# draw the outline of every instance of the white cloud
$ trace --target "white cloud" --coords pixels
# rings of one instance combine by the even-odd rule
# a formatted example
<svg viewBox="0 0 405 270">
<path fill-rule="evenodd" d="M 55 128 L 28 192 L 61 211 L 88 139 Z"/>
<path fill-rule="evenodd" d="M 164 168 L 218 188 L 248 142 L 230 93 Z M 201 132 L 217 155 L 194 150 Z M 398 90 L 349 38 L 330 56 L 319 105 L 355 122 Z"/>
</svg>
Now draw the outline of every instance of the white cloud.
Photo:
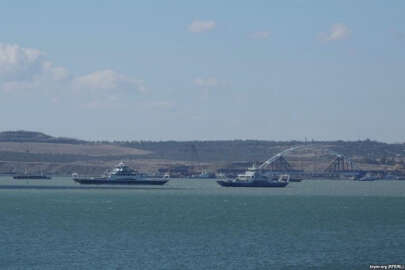
<svg viewBox="0 0 405 270">
<path fill-rule="evenodd" d="M 15 44 L 10 44 L 0 43 L 0 90 L 8 92 L 19 90 L 33 89 L 39 87 L 58 81 L 66 79 L 69 77 L 68 71 L 64 68 L 55 66 L 50 62 L 46 60 L 46 55 L 39 50 L 31 48 L 25 48 Z"/>
<path fill-rule="evenodd" d="M 328 33 L 321 33 L 320 35 L 320 39 L 324 41 L 333 41 L 347 39 L 351 34 L 351 30 L 345 25 L 341 23 L 338 23 L 333 25 Z"/>
<path fill-rule="evenodd" d="M 107 69 L 93 72 L 86 75 L 80 76 L 73 80 L 73 84 L 75 88 L 84 89 L 89 89 L 111 90 L 122 89 L 129 90 L 133 89 L 141 91 L 145 91 L 144 84 L 142 80 L 137 80 L 116 72 L 112 70 Z"/>
<path fill-rule="evenodd" d="M 92 72 L 84 75 L 76 76 L 72 76 L 66 68 L 55 65 L 47 59 L 46 54 L 37 49 L 20 47 L 20 45 L 0 43 L 0 92 L 31 91 L 35 91 L 47 93 L 51 102 L 56 102 L 57 98 L 54 97 L 58 91 L 68 94 L 79 93 L 71 90 L 92 90 L 90 91 L 80 91 L 87 93 L 83 97 L 88 97 L 91 101 L 88 106 L 93 108 L 104 106 L 104 101 L 113 102 L 115 98 L 111 98 L 113 91 L 126 90 L 130 90 L 145 91 L 144 82 L 109 69 Z M 121 95 L 117 94 L 118 98 Z"/>
<path fill-rule="evenodd" d="M 34 89 L 37 84 L 35 81 L 6 81 L 0 84 L 0 90 L 4 91 L 5 92 L 12 92 L 21 90 L 25 90 Z"/>
<path fill-rule="evenodd" d="M 208 88 L 209 87 L 213 87 L 218 86 L 219 82 L 218 81 L 215 77 L 211 77 L 203 78 L 197 77 L 199 78 L 194 79 L 194 83 L 198 86 L 200 87 L 204 87 Z"/>
<path fill-rule="evenodd" d="M 34 78 L 32 77 L 41 72 L 43 60 L 43 54 L 39 50 L 28 48 L 23 48 L 17 45 L 11 44 L 6 44 L 0 43 L 0 78 L 4 81 L 15 81 L 28 80 Z"/>
<path fill-rule="evenodd" d="M 47 61 L 43 63 L 43 71 L 46 77 L 47 76 L 51 76 L 48 78 L 56 81 L 63 80 L 69 78 L 69 73 L 67 69 L 62 67 L 55 67 L 51 62 Z"/>
<path fill-rule="evenodd" d="M 255 39 L 268 39 L 270 36 L 270 32 L 268 31 L 257 31 L 259 32 L 255 32 L 250 35 L 250 38 Z"/>
<path fill-rule="evenodd" d="M 188 27 L 188 30 L 191 32 L 196 33 L 208 31 L 212 30 L 216 25 L 215 21 L 211 20 L 207 21 L 194 20 Z"/>
</svg>

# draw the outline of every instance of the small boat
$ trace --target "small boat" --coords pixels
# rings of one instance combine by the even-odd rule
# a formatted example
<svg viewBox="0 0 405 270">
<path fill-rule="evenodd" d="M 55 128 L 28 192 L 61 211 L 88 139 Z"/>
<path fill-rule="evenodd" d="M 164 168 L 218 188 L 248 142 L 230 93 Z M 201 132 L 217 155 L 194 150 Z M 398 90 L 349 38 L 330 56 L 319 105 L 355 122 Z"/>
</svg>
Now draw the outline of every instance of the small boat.
<svg viewBox="0 0 405 270">
<path fill-rule="evenodd" d="M 358 179 L 355 179 L 355 181 L 374 181 L 379 179 L 379 178 L 371 174 L 366 174 L 366 175 Z"/>
<path fill-rule="evenodd" d="M 301 182 L 305 179 L 304 178 L 297 176 L 293 177 L 290 177 L 289 181 L 292 182 Z"/>
<path fill-rule="evenodd" d="M 73 179 L 76 183 L 88 185 L 88 184 L 97 185 L 163 185 L 169 181 L 168 177 L 159 178 L 149 177 L 145 175 L 139 173 L 135 170 L 129 167 L 122 162 L 120 162 L 111 172 L 107 172 L 105 175 L 98 177 L 81 177 L 77 174 L 72 175 Z"/>
<path fill-rule="evenodd" d="M 217 181 L 218 184 L 225 187 L 284 187 L 288 185 L 290 177 L 289 175 L 280 175 L 277 180 L 273 180 L 272 177 L 268 177 L 263 174 L 259 170 L 254 167 L 248 169 L 245 173 L 239 175 L 234 179 L 221 180 Z"/>
<path fill-rule="evenodd" d="M 388 174 L 383 177 L 383 180 L 399 180 L 400 177 L 396 175 L 395 175 L 388 173 L 390 174 Z"/>
<path fill-rule="evenodd" d="M 304 179 L 302 177 L 298 176 L 291 176 L 290 174 L 289 182 L 302 182 Z M 278 180 L 281 175 L 276 175 L 278 174 L 274 175 L 273 175 L 272 179 L 274 180 Z"/>
<path fill-rule="evenodd" d="M 41 174 L 28 174 L 25 170 L 25 172 L 24 174 L 16 175 L 13 176 L 13 179 L 20 180 L 48 180 L 52 179 L 52 177 L 47 175 L 44 175 L 41 171 Z"/>
<path fill-rule="evenodd" d="M 0 176 L 15 176 L 16 174 L 16 172 L 12 171 L 6 171 L 4 172 L 0 172 Z"/>
<path fill-rule="evenodd" d="M 202 170 L 202 172 L 200 174 L 196 175 L 192 175 L 191 178 L 196 179 L 211 179 L 216 177 L 217 176 L 213 173 L 211 173 L 206 170 Z"/>
<path fill-rule="evenodd" d="M 51 176 L 43 175 L 16 175 L 12 177 L 14 178 L 12 179 L 23 180 L 49 180 L 53 178 Z"/>
</svg>

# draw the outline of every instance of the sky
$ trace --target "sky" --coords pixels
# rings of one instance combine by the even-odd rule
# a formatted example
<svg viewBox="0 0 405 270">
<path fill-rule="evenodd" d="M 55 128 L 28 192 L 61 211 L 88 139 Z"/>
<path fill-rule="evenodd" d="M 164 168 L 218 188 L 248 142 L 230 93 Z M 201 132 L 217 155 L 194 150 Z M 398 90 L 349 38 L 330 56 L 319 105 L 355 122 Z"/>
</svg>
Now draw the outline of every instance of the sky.
<svg viewBox="0 0 405 270">
<path fill-rule="evenodd" d="M 90 1 L 32 1 L 0 1 L 0 131 L 13 130 L 30 130 L 44 132 L 51 135 L 94 140 L 217 140 L 240 139 L 289 140 L 358 140 L 369 139 L 390 142 L 405 142 L 405 1 L 398 0 L 386 1 L 361 0 L 355 1 L 210 1 Z"/>
</svg>

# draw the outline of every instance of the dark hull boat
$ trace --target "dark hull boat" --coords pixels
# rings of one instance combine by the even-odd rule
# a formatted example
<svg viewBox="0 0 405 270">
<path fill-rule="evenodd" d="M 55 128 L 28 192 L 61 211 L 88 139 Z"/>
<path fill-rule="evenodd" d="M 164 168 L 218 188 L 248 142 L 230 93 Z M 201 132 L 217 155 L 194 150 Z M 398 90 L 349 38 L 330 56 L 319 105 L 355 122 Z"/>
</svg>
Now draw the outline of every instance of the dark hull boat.
<svg viewBox="0 0 405 270">
<path fill-rule="evenodd" d="M 290 177 L 289 181 L 292 182 L 302 182 L 303 180 L 303 178 L 299 177 Z"/>
<path fill-rule="evenodd" d="M 50 180 L 51 178 L 50 176 L 42 175 L 17 175 L 13 176 L 13 179 L 22 180 Z"/>
<path fill-rule="evenodd" d="M 225 187 L 284 187 L 288 185 L 288 182 L 270 181 L 259 181 L 245 182 L 239 181 L 225 180 L 224 180 L 217 181 L 218 184 Z"/>
<path fill-rule="evenodd" d="M 76 183 L 88 185 L 90 184 L 95 185 L 162 185 L 168 182 L 170 180 L 137 180 L 129 179 L 125 180 L 125 179 L 114 180 L 110 180 L 107 178 L 75 178 L 73 179 Z"/>
</svg>

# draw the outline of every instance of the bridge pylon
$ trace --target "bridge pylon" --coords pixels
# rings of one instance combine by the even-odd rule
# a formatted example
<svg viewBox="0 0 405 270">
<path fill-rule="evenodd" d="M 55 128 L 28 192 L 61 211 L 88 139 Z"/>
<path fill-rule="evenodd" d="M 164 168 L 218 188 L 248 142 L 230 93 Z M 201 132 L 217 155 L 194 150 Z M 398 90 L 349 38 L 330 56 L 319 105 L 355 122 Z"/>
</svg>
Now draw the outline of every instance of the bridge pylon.
<svg viewBox="0 0 405 270">
<path fill-rule="evenodd" d="M 335 173 L 353 171 L 354 169 L 353 162 L 349 159 L 346 158 L 342 155 L 337 155 L 336 157 L 328 166 L 324 171 L 326 173 Z"/>
</svg>

